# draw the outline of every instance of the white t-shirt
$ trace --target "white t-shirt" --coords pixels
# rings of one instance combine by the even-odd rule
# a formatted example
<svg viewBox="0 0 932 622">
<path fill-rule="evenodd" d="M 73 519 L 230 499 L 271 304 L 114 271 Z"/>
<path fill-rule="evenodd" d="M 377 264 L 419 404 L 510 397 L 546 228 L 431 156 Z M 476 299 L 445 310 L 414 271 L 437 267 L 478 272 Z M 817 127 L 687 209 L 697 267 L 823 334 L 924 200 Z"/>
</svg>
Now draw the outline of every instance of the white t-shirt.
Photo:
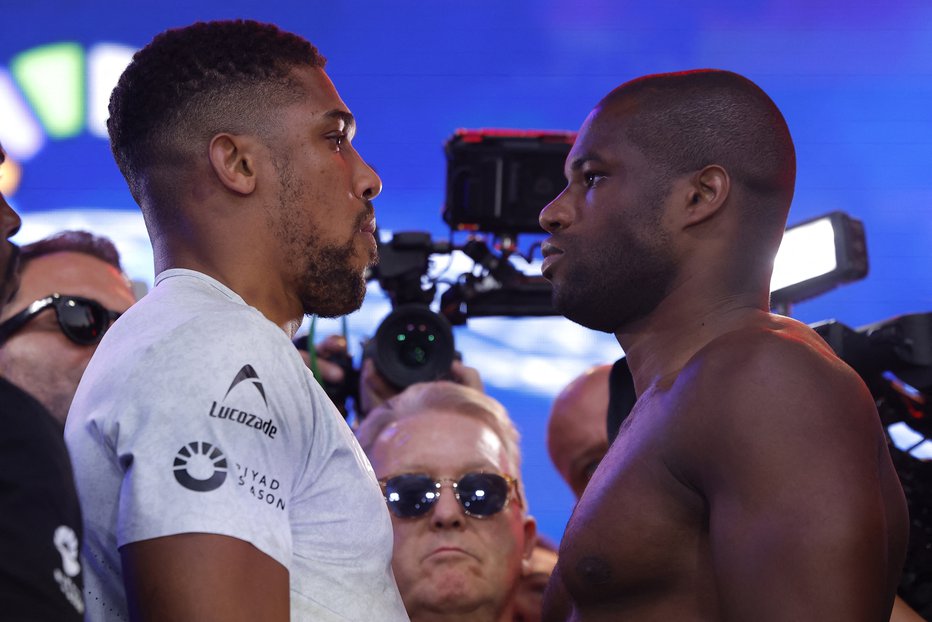
<svg viewBox="0 0 932 622">
<path fill-rule="evenodd" d="M 174 269 L 159 274 L 155 288 L 116 322 L 102 340 L 79 386 L 66 424 L 66 441 L 71 452 L 85 523 L 86 601 L 89 621 L 128 619 L 118 546 L 173 534 L 197 532 L 226 535 L 249 542 L 290 570 L 291 620 L 408 620 L 391 571 L 392 526 L 372 468 L 345 422 L 301 360 L 285 333 L 231 290 L 210 277 L 190 270 Z"/>
</svg>

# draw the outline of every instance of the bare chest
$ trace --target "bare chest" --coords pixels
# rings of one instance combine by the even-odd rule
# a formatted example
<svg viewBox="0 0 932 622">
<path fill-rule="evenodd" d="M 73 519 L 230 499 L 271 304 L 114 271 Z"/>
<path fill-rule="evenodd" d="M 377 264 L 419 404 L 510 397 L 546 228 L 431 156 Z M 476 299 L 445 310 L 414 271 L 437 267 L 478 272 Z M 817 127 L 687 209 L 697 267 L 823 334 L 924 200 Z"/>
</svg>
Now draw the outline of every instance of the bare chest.
<svg viewBox="0 0 932 622">
<path fill-rule="evenodd" d="M 611 602 L 621 605 L 654 597 L 667 602 L 675 594 L 697 596 L 697 592 L 712 593 L 708 575 L 707 520 L 704 499 L 677 478 L 672 466 L 677 433 L 675 418 L 665 412 L 662 399 L 652 399 L 638 404 L 597 470 L 568 523 L 560 553 L 560 576 L 577 609 L 600 608 Z"/>
</svg>

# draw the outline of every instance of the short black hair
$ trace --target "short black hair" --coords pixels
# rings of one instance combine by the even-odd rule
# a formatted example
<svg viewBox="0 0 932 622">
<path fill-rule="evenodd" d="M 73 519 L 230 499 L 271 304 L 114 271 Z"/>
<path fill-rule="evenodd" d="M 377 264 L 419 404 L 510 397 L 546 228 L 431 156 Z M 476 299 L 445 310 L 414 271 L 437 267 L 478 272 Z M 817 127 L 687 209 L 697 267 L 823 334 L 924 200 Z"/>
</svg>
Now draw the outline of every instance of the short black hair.
<svg viewBox="0 0 932 622">
<path fill-rule="evenodd" d="M 714 164 L 723 166 L 732 178 L 758 197 L 789 205 L 792 198 L 796 171 L 795 150 L 785 119 L 771 98 L 752 81 L 734 72 L 711 69 L 644 76 L 621 85 L 602 100 L 600 107 L 623 101 L 633 103 L 625 134 L 650 160 L 669 176 L 677 176 Z"/>
<path fill-rule="evenodd" d="M 152 169 L 157 166 L 175 170 L 186 165 L 190 156 L 218 132 L 261 133 L 276 122 L 269 112 L 270 105 L 291 103 L 303 95 L 302 86 L 289 74 L 294 67 L 324 67 L 326 60 L 311 43 L 297 35 L 280 30 L 277 26 L 249 20 L 229 20 L 198 23 L 161 33 L 137 53 L 120 78 L 111 96 L 107 123 L 113 154 L 138 204 L 145 193 L 154 194 L 167 204 L 174 199 L 168 192 L 172 175 L 157 176 Z"/>
<path fill-rule="evenodd" d="M 120 262 L 119 252 L 111 240 L 102 236 L 98 236 L 86 231 L 67 230 L 52 235 L 35 242 L 22 246 L 19 257 L 21 269 L 30 261 L 37 258 L 59 252 L 76 252 L 92 256 L 101 260 L 114 267 L 122 273 L 123 269 Z"/>
</svg>

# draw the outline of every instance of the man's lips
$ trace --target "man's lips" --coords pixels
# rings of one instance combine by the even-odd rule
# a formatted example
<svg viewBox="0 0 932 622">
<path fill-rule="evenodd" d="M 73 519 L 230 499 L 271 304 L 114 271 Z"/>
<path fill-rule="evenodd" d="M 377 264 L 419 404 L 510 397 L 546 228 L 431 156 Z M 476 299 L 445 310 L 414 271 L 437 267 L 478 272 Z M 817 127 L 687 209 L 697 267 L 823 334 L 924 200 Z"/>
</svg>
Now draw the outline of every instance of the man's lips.
<svg viewBox="0 0 932 622">
<path fill-rule="evenodd" d="M 548 271 L 550 271 L 553 265 L 559 258 L 563 254 L 563 250 L 554 245 L 550 240 L 543 242 L 541 247 L 541 251 L 544 258 L 541 267 L 542 276 L 548 277 Z"/>
<path fill-rule="evenodd" d="M 376 230 L 376 221 L 374 216 L 363 223 L 359 230 L 362 233 L 374 234 Z"/>
<path fill-rule="evenodd" d="M 462 548 L 454 546 L 442 546 L 434 549 L 424 558 L 426 559 L 465 556 L 470 557 L 475 557 Z"/>
</svg>

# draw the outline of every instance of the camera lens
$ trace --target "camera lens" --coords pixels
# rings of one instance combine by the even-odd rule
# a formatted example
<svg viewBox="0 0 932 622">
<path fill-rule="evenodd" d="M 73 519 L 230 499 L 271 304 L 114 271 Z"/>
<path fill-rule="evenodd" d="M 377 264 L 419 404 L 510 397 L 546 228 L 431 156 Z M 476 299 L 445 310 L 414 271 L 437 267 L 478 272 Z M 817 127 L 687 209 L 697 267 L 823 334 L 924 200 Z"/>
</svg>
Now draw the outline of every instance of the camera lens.
<svg viewBox="0 0 932 622">
<path fill-rule="evenodd" d="M 429 363 L 437 340 L 437 336 L 431 326 L 422 322 L 412 322 L 405 325 L 401 331 L 397 333 L 395 337 L 400 359 L 406 366 L 413 368 L 422 367 Z"/>
<path fill-rule="evenodd" d="M 375 346 L 372 355 L 377 369 L 389 382 L 401 389 L 417 382 L 433 380 L 448 375 L 455 353 L 452 330 L 448 321 L 425 306 L 413 304 L 399 306 L 383 320 L 374 337 Z"/>
</svg>

